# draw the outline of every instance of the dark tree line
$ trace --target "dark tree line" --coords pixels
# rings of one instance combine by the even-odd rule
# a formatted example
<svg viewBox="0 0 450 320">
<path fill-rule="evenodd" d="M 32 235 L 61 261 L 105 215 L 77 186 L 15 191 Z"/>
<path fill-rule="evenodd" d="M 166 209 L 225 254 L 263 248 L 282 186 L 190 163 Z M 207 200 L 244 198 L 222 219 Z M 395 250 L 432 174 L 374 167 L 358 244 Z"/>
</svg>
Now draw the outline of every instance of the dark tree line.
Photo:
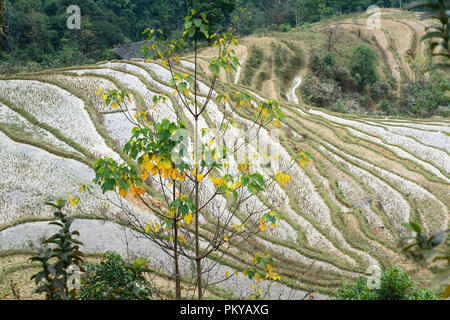
<svg viewBox="0 0 450 320">
<path fill-rule="evenodd" d="M 116 45 L 143 40 L 142 32 L 147 28 L 163 29 L 167 36 L 175 35 L 181 30 L 184 18 L 191 8 L 207 14 L 212 32 L 231 27 L 240 35 L 245 35 L 261 29 L 279 30 L 288 27 L 293 27 L 341 14 L 365 10 L 369 5 L 376 4 L 382 7 L 398 7 L 403 1 L 395 0 L 213 0 L 61 0 L 0 0 L 0 40 L 4 38 L 0 45 L 0 61 L 14 63 L 35 63 L 47 66 L 81 64 L 111 58 L 113 54 L 110 49 Z M 68 15 L 66 11 L 70 5 L 78 5 L 81 10 L 81 30 L 69 30 L 66 25 Z"/>
</svg>

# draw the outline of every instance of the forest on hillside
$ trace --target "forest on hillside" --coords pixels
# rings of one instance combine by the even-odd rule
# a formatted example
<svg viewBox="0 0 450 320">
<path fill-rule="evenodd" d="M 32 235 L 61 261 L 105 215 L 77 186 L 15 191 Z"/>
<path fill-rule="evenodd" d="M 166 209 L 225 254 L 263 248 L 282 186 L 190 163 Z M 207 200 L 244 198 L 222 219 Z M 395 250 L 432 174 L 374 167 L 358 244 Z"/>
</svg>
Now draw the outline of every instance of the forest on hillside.
<svg viewBox="0 0 450 320">
<path fill-rule="evenodd" d="M 377 5 L 381 7 L 402 7 L 409 1 L 395 0 L 274 0 L 171 0 L 165 1 L 147 0 L 0 0 L 0 62 L 5 72 L 5 66 L 12 67 L 24 66 L 28 69 L 84 64 L 115 57 L 111 49 L 117 45 L 143 40 L 142 32 L 147 28 L 163 28 L 167 36 L 175 36 L 182 28 L 185 14 L 192 8 L 205 13 L 212 22 L 210 28 L 214 31 L 231 28 L 235 33 L 241 36 L 260 31 L 287 31 L 291 28 L 308 24 L 343 14 L 365 11 L 370 5 Z M 67 8 L 71 5 L 80 6 L 82 28 L 78 30 L 69 30 L 65 24 L 68 17 Z"/>
</svg>

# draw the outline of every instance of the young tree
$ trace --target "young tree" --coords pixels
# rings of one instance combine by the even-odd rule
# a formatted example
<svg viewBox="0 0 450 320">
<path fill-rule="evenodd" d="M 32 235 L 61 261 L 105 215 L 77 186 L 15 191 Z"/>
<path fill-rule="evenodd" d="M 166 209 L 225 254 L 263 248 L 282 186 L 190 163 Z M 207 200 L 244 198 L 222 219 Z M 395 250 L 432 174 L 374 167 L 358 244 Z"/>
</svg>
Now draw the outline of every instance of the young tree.
<svg viewBox="0 0 450 320">
<path fill-rule="evenodd" d="M 324 28 L 323 31 L 325 34 L 327 38 L 327 51 L 329 52 L 331 51 L 334 44 L 336 43 L 337 39 L 337 33 L 339 32 L 340 28 L 340 24 L 335 24 Z"/>
<path fill-rule="evenodd" d="M 276 209 L 285 199 L 277 199 L 267 204 L 256 200 L 259 194 L 271 194 L 280 183 L 283 187 L 290 179 L 288 172 L 296 160 L 303 166 L 308 160 L 308 154 L 303 152 L 293 161 L 278 170 L 276 164 L 269 164 L 263 172 L 258 171 L 258 166 L 250 163 L 249 155 L 256 150 L 249 142 L 258 140 L 260 132 L 267 126 L 280 126 L 285 116 L 276 101 L 255 102 L 249 93 L 231 92 L 216 93 L 215 86 L 220 72 L 235 70 L 239 63 L 232 47 L 238 44 L 231 34 L 210 35 L 206 15 L 192 10 L 184 25 L 184 33 L 180 39 L 164 40 L 162 30 L 146 30 L 147 40 L 143 47 L 148 59 L 161 59 L 165 67 L 169 68 L 172 77 L 170 83 L 182 112 L 172 105 L 176 120 L 164 119 L 155 123 L 150 111 L 137 114 L 136 121 L 132 116 L 128 117 L 135 125 L 130 139 L 122 151 L 130 160 L 121 164 L 109 158 L 98 159 L 94 166 L 96 173 L 95 182 L 101 185 L 103 192 L 116 191 L 124 198 L 130 193 L 153 213 L 152 221 L 143 221 L 141 217 L 124 207 L 127 224 L 142 232 L 173 259 L 176 298 L 181 299 L 180 255 L 195 264 L 197 299 L 202 299 L 209 282 L 203 278 L 223 258 L 230 248 L 267 229 L 276 227 L 277 217 Z M 206 96 L 201 98 L 198 69 L 198 47 L 201 40 L 213 40 L 218 53 L 211 61 L 209 67 L 212 74 Z M 258 253 L 254 259 L 254 265 L 243 272 L 246 276 L 260 282 L 262 269 L 267 271 L 266 276 L 276 280 L 280 278 L 273 270 L 273 258 Z M 195 68 L 192 76 L 177 69 L 175 62 L 180 60 L 176 51 L 182 48 L 187 37 L 193 42 Z M 129 98 L 126 92 L 111 91 L 101 93 L 106 105 L 118 107 L 128 114 L 126 102 Z M 235 127 L 238 111 L 245 106 L 255 115 L 242 137 Z M 215 130 L 202 125 L 205 113 L 213 106 L 221 118 Z M 150 110 L 159 106 L 169 107 L 171 98 L 163 94 L 154 97 L 154 103 Z M 150 187 L 161 192 L 164 204 L 158 203 L 149 195 Z M 191 136 L 182 120 L 183 113 L 193 125 Z M 270 150 L 264 149 L 261 153 L 271 154 Z M 220 116 L 219 105 L 224 111 Z"/>
</svg>

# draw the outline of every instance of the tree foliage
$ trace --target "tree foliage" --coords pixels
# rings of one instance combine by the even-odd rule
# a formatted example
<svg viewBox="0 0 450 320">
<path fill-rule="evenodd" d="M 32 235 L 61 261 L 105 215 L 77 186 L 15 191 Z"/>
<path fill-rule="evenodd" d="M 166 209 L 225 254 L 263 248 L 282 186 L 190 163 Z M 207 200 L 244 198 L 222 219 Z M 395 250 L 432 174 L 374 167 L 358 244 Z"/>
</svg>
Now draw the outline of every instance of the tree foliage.
<svg viewBox="0 0 450 320">
<path fill-rule="evenodd" d="M 394 267 L 383 270 L 378 288 L 368 287 L 367 280 L 360 276 L 353 284 L 343 284 L 337 291 L 335 297 L 336 300 L 438 300 L 438 297 L 434 291 L 427 289 L 420 289 L 416 288 L 416 285 L 406 273 L 397 267 Z"/>
<path fill-rule="evenodd" d="M 86 265 L 86 271 L 81 278 L 81 287 L 78 293 L 78 299 L 83 300 L 148 300 L 153 298 L 153 287 L 144 274 L 150 271 L 145 265 L 150 261 L 145 261 L 140 259 L 132 263 L 125 261 L 117 252 L 107 252 L 103 254 L 103 260 L 99 263 L 91 263 Z"/>
<path fill-rule="evenodd" d="M 364 44 L 360 44 L 354 48 L 352 54 L 350 58 L 350 63 L 349 67 L 351 75 L 359 85 L 363 88 L 376 82 L 378 78 L 375 65 L 377 61 L 377 56 L 375 51 L 370 47 Z"/>
</svg>

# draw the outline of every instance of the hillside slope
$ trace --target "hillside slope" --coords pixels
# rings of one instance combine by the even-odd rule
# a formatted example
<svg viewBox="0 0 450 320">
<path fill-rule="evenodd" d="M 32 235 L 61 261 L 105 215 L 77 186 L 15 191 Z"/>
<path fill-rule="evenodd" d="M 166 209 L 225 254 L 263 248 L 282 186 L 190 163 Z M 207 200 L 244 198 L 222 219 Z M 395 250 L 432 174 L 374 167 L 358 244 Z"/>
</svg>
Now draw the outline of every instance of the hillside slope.
<svg viewBox="0 0 450 320">
<path fill-rule="evenodd" d="M 368 117 L 336 113 L 304 104 L 299 90 L 309 50 L 324 38 L 321 32 L 290 32 L 284 38 L 252 37 L 244 38 L 236 51 L 241 58 L 242 68 L 235 74 L 222 74 L 215 91 L 231 93 L 248 89 L 258 100 L 277 98 L 287 118 L 280 131 L 280 144 L 272 139 L 267 130 L 261 130 L 260 137 L 265 147 L 277 150 L 282 164 L 288 163 L 298 149 L 309 150 L 314 158 L 304 169 L 299 166 L 293 168 L 291 183 L 257 200 L 263 205 L 269 197 L 287 198 L 278 212 L 282 218 L 276 229 L 252 238 L 246 247 L 234 247 L 225 254 L 231 263 L 217 265 L 208 273 L 211 278 L 218 281 L 225 279 L 225 275 L 248 264 L 253 253 L 258 251 L 269 253 L 275 258 L 277 272 L 283 276 L 281 283 L 263 280 L 263 288 L 267 298 L 300 298 L 309 289 L 328 295 L 342 283 L 364 274 L 369 265 L 389 266 L 395 264 L 413 273 L 417 279 L 426 280 L 430 274 L 404 256 L 396 241 L 407 232 L 401 223 L 413 220 L 422 224 L 429 233 L 449 227 L 450 189 L 450 120 L 442 118 L 428 119 L 403 119 Z M 42 205 L 48 196 L 77 194 L 81 184 L 90 184 L 94 176 L 91 163 L 99 156 L 122 157 L 121 149 L 133 128 L 122 113 L 105 107 L 96 93 L 98 88 L 131 90 L 132 100 L 129 107 L 131 115 L 153 106 L 153 96 L 163 92 L 172 98 L 167 105 L 160 104 L 151 112 L 154 120 L 175 119 L 169 107 L 179 110 L 186 123 L 190 123 L 190 117 L 172 95 L 173 90 L 168 85 L 170 74 L 159 62 L 129 61 L 112 61 L 87 66 L 52 70 L 0 79 L 0 250 L 35 249 L 39 238 L 52 232 L 44 221 L 51 217 L 51 210 Z M 149 243 L 138 240 L 138 235 L 116 223 L 121 213 L 113 206 L 117 195 L 112 193 L 105 200 L 97 187 L 91 196 L 82 196 L 79 211 L 69 207 L 68 212 L 78 216 L 77 227 L 81 232 L 86 252 L 116 250 L 125 255 L 149 256 L 153 268 L 169 275 L 167 256 Z M 383 23 L 389 26 L 388 32 L 375 31 L 374 35 L 380 47 L 379 55 L 388 58 L 384 62 L 399 83 L 412 72 L 401 58 L 409 48 L 415 47 L 417 21 L 398 17 L 394 11 Z M 279 67 L 286 71 L 282 75 L 269 61 L 249 62 L 253 46 L 259 46 L 266 57 L 280 48 L 288 53 Z M 251 282 L 239 275 L 217 285 L 221 288 L 233 292 L 235 297 L 246 297 L 251 291 Z M 223 111 L 211 102 L 202 123 L 204 128 L 215 128 Z M 207 60 L 213 53 L 211 48 L 201 51 L 200 64 L 203 72 L 200 99 L 205 99 L 208 73 Z M 128 197 L 126 206 L 147 222 L 151 214 Z M 238 127 L 245 130 L 252 111 L 241 109 L 236 120 Z M 192 73 L 192 57 L 187 55 L 178 67 L 180 71 Z M 190 275 L 190 264 L 183 260 L 183 275 Z M 205 219 L 201 228 L 207 230 L 209 222 Z"/>
</svg>

